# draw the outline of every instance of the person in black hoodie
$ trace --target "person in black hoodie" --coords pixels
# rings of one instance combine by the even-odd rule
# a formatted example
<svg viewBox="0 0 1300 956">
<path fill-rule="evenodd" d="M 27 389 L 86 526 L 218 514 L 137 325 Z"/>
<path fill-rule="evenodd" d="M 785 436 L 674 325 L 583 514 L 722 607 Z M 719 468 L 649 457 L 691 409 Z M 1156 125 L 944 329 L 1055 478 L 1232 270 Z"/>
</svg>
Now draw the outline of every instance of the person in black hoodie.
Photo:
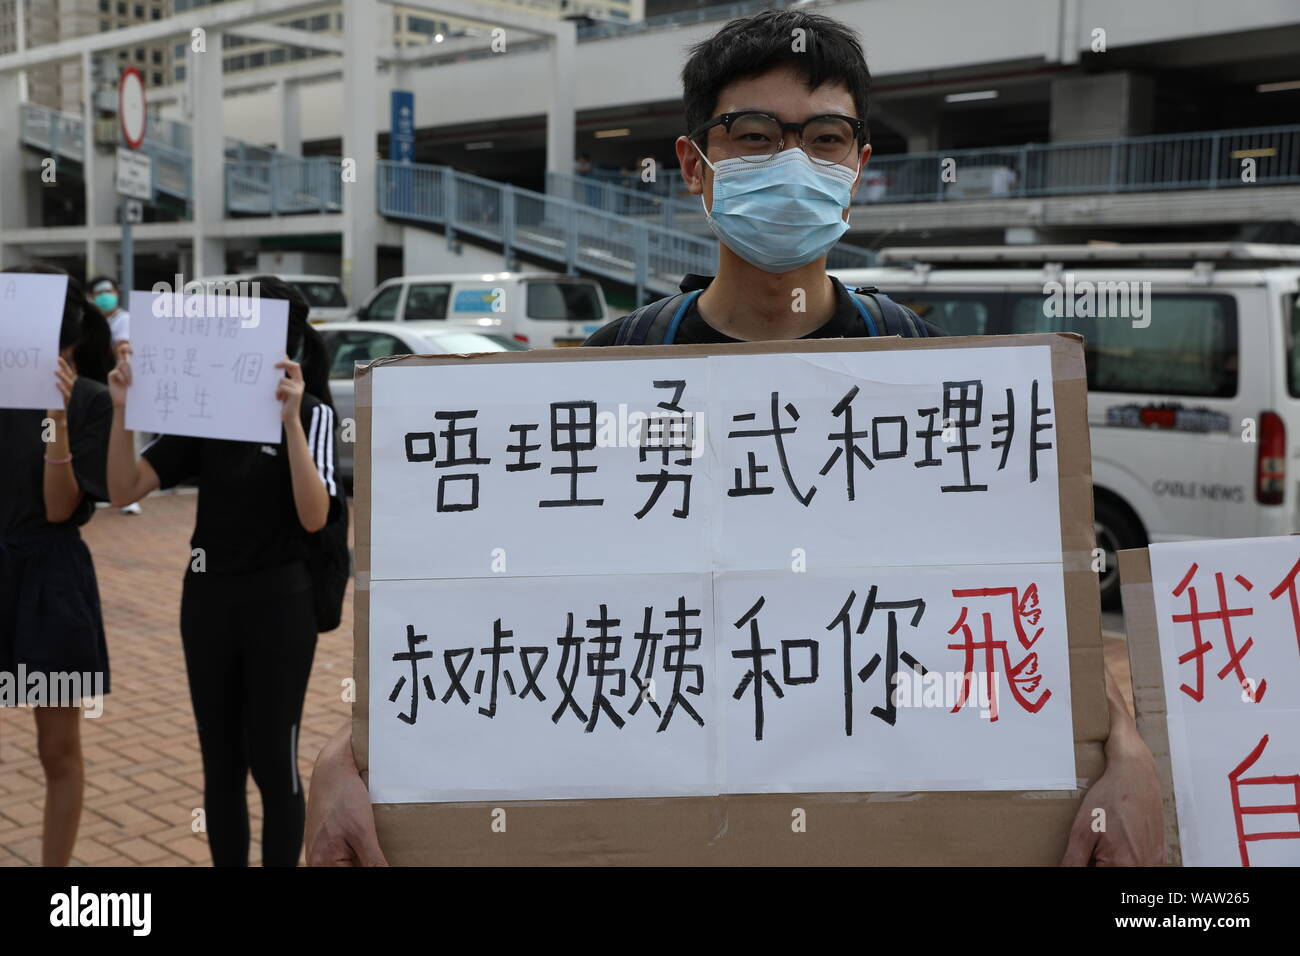
<svg viewBox="0 0 1300 956">
<path fill-rule="evenodd" d="M 0 668 L 18 694 L 7 703 L 32 704 L 36 723 L 39 755 L 46 778 L 42 856 L 43 866 L 66 866 L 70 861 L 79 824 L 84 787 L 84 766 L 79 735 L 83 700 L 109 691 L 108 655 L 94 563 L 78 529 L 92 517 L 95 500 L 106 500 L 105 461 L 112 410 L 107 388 L 91 376 L 92 367 L 107 368 L 107 338 L 101 342 L 106 354 L 96 351 L 98 329 L 87 319 L 85 298 L 78 282 L 69 276 L 60 332 L 57 383 L 63 407 L 46 410 L 0 409 L 0 448 L 4 448 L 4 494 L 0 496 Z M 54 267 L 31 266 L 4 271 L 63 274 Z"/>
<path fill-rule="evenodd" d="M 200 488 L 191 547 L 195 553 L 185 576 L 181 603 L 180 630 L 203 761 L 206 828 L 214 866 L 246 866 L 250 849 L 246 785 L 249 770 L 260 790 L 264 812 L 262 853 L 265 866 L 295 866 L 302 846 L 305 804 L 297 767 L 298 731 L 317 638 L 307 536 L 325 526 L 338 504 L 334 459 L 335 419 L 328 387 L 328 354 L 322 338 L 307 322 L 308 305 L 299 293 L 277 277 L 259 276 L 251 280 L 261 298 L 289 301 L 288 342 L 276 398 L 282 402 L 283 433 L 278 445 L 166 435 L 159 436 L 136 457 L 124 419 L 125 392 L 132 381 L 129 344 L 108 380 L 114 407 L 107 476 L 113 505 L 124 506 L 158 489 L 193 480 Z"/>
</svg>

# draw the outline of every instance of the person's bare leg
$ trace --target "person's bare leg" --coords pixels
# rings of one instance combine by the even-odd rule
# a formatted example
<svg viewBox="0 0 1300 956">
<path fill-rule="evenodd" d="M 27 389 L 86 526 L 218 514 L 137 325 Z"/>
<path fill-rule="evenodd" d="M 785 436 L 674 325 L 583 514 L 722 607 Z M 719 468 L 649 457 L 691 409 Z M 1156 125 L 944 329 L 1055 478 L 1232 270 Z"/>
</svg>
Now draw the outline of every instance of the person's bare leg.
<svg viewBox="0 0 1300 956">
<path fill-rule="evenodd" d="M 80 737 L 81 709 L 77 706 L 67 707 L 35 707 L 39 753 L 46 779 L 42 860 L 43 866 L 67 866 L 70 862 L 80 821 L 84 786 L 84 768 Z"/>
</svg>

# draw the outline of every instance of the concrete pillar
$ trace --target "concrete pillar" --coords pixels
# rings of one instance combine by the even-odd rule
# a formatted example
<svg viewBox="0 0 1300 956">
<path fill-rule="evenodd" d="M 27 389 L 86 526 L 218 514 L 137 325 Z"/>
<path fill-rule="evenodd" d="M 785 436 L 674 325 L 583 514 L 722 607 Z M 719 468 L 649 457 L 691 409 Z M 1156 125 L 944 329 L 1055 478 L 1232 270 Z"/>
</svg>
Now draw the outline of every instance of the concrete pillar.
<svg viewBox="0 0 1300 956">
<path fill-rule="evenodd" d="M 573 170 L 576 127 L 575 114 L 576 103 L 575 94 L 576 25 L 569 21 L 560 21 L 555 24 L 560 33 L 551 39 L 549 47 L 549 59 L 551 71 L 547 120 L 546 171 L 572 175 Z"/>
<path fill-rule="evenodd" d="M 1150 132 L 1155 102 L 1154 85 L 1150 78 L 1126 71 L 1059 78 L 1052 82 L 1050 130 L 1052 142 L 1102 140 L 1141 135 Z"/>
<path fill-rule="evenodd" d="M 301 112 L 300 84 L 294 82 L 282 80 L 277 83 L 277 90 L 280 112 L 280 134 L 278 140 L 278 147 L 281 152 L 296 156 L 302 155 Z"/>
<path fill-rule="evenodd" d="M 187 279 L 226 272 L 224 242 L 218 231 L 225 214 L 224 201 L 225 165 L 222 75 L 222 34 L 216 31 L 208 31 L 205 40 L 205 52 L 187 51 L 187 73 L 192 76 L 189 120 L 191 129 L 192 183 L 192 272 Z"/>
<path fill-rule="evenodd" d="M 345 177 L 342 185 L 343 227 L 342 281 L 349 303 L 362 303 L 376 285 L 379 220 L 377 209 L 377 167 L 376 163 L 379 83 L 377 65 L 379 10 L 376 0 L 352 0 L 345 13 L 343 80 L 343 124 L 342 147 Z M 355 178 L 348 172 L 351 162 Z"/>
<path fill-rule="evenodd" d="M 904 137 L 907 145 L 906 153 L 921 153 L 935 151 L 938 147 L 939 121 L 940 113 L 937 104 L 908 102 L 873 107 L 872 127 L 879 121 Z"/>
<path fill-rule="evenodd" d="M 20 117 L 21 84 L 18 72 L 0 73 L 0 123 L 6 132 L 0 139 L 0 237 L 8 235 L 11 231 L 25 228 L 33 223 L 29 222 L 24 181 L 24 159 L 18 133 Z M 18 263 L 22 257 L 19 246 L 7 244 L 0 238 L 0 268 Z"/>
</svg>

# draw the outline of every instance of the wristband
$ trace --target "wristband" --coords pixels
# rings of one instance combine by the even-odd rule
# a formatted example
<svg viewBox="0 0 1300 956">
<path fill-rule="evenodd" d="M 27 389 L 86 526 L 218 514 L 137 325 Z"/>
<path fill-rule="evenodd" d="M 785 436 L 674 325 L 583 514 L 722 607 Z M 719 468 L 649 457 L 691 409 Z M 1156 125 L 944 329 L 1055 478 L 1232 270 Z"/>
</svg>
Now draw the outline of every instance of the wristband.
<svg viewBox="0 0 1300 956">
<path fill-rule="evenodd" d="M 73 457 L 69 454 L 66 458 L 58 459 L 53 459 L 45 455 L 44 461 L 48 464 L 60 465 L 70 463 Z"/>
</svg>

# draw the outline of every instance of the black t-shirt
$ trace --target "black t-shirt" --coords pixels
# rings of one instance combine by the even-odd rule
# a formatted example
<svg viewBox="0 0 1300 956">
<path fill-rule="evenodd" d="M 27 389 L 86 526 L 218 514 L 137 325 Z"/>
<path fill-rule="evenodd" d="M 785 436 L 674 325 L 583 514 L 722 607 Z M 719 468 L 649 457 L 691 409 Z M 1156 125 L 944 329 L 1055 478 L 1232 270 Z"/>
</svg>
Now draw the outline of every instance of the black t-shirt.
<svg viewBox="0 0 1300 956">
<path fill-rule="evenodd" d="M 43 424 L 48 412 L 38 409 L 0 409 L 0 444 L 3 466 L 0 470 L 0 537 L 28 533 L 52 526 L 47 520 L 44 498 L 44 458 L 49 447 L 43 440 Z M 110 394 L 105 384 L 80 376 L 75 383 L 68 403 L 67 418 L 73 471 L 83 495 L 79 506 L 64 525 L 81 526 L 92 516 L 95 500 L 107 500 L 106 477 L 106 454 L 113 409 Z"/>
<path fill-rule="evenodd" d="M 282 567 L 307 558 L 307 536 L 299 521 L 293 495 L 288 455 L 283 429 L 277 446 L 249 442 L 162 435 L 141 452 L 157 473 L 162 489 L 193 479 L 199 487 L 196 521 L 190 547 L 203 549 L 204 571 L 209 574 L 242 574 Z M 334 410 L 305 393 L 301 403 L 301 418 L 312 458 L 331 498 L 330 520 L 336 519 L 338 506 L 335 467 Z"/>
<path fill-rule="evenodd" d="M 862 337 L 868 335 L 868 329 L 851 293 L 837 278 L 830 276 L 836 295 L 836 308 L 830 320 L 802 337 L 806 339 L 823 338 Z M 674 339 L 674 344 L 723 344 L 743 341 L 723 334 L 708 324 L 697 309 L 698 297 L 690 303 Z M 587 346 L 610 346 L 616 343 L 621 318 L 601 327 L 583 343 Z M 684 293 L 707 288 L 713 277 L 688 274 L 679 285 Z M 929 323 L 925 323 L 931 336 L 940 336 L 945 333 Z"/>
</svg>

